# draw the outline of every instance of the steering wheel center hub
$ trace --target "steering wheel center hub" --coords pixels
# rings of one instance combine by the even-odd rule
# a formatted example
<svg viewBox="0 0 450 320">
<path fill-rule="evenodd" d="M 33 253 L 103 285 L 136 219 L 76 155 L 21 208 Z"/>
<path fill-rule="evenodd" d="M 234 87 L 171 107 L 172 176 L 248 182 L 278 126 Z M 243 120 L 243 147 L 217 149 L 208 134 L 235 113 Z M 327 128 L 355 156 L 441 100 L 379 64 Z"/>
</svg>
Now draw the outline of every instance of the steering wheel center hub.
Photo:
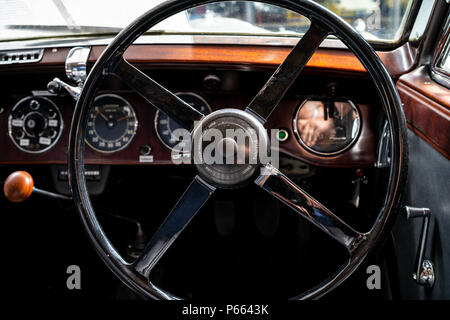
<svg viewBox="0 0 450 320">
<path fill-rule="evenodd" d="M 238 145 L 236 141 L 233 138 L 229 137 L 225 137 L 218 141 L 216 152 L 225 159 L 232 158 L 237 154 Z M 238 146 L 241 147 L 243 146 Z"/>
<path fill-rule="evenodd" d="M 269 141 L 267 132 L 260 121 L 247 112 L 237 109 L 221 109 L 206 116 L 198 123 L 193 132 L 192 137 L 192 149 L 193 161 L 201 177 L 210 183 L 218 187 L 227 188 L 233 188 L 239 186 L 253 176 L 260 165 L 261 161 L 261 155 L 268 153 Z"/>
</svg>

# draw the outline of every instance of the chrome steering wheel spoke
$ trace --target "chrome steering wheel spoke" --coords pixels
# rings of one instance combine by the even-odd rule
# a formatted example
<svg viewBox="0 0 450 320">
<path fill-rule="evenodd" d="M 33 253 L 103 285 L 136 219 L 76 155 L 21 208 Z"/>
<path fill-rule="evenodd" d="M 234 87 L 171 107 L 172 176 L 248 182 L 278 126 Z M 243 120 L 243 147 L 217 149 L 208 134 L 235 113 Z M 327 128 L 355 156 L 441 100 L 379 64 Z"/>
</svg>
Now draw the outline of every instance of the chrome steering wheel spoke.
<svg viewBox="0 0 450 320">
<path fill-rule="evenodd" d="M 145 74 L 137 68 L 132 65 L 121 56 L 113 65 L 111 72 L 132 88 L 137 92 L 155 107 L 166 114 L 170 117 L 178 122 L 184 127 L 189 130 L 193 128 L 194 122 L 201 119 L 205 116 L 186 102 L 165 88 Z"/>
<path fill-rule="evenodd" d="M 348 250 L 350 254 L 357 248 L 360 243 L 366 239 L 367 234 L 361 233 L 355 230 L 347 224 L 318 201 L 311 196 L 298 186 L 291 180 L 277 169 L 270 165 L 266 165 L 262 170 L 261 175 L 254 181 L 257 185 L 268 192 L 275 197 L 330 236 L 335 240 L 341 244 Z"/>
<path fill-rule="evenodd" d="M 143 253 L 133 264 L 135 270 L 145 277 L 148 278 L 152 269 L 196 214 L 206 202 L 215 190 L 215 188 L 204 181 L 198 176 L 196 176 L 163 223 L 147 245 Z"/>
<path fill-rule="evenodd" d="M 301 72 L 311 57 L 329 33 L 326 29 L 317 23 L 311 22 L 310 27 L 282 63 L 278 67 L 263 87 L 253 99 L 245 110 L 258 117 L 264 123 L 272 112 L 278 105 L 287 91 Z"/>
</svg>

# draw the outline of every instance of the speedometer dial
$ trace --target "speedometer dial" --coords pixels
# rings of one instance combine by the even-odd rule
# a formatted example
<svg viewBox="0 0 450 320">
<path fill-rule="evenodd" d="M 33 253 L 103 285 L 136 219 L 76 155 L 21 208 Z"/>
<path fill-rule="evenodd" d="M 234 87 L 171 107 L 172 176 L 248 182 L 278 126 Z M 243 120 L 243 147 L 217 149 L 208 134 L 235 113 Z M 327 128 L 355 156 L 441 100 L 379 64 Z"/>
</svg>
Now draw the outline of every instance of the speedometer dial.
<svg viewBox="0 0 450 320">
<path fill-rule="evenodd" d="M 173 119 L 167 116 L 165 113 L 158 110 L 156 114 L 155 121 L 155 127 L 158 137 L 163 144 L 170 149 L 174 150 L 173 149 L 176 145 L 180 143 L 180 139 L 174 134 L 175 130 L 182 128 L 182 126 Z M 181 93 L 176 93 L 176 95 L 189 104 L 194 108 L 199 111 L 205 115 L 211 113 L 211 109 L 207 102 L 203 98 L 196 94 L 189 92 L 183 92 Z"/>
<path fill-rule="evenodd" d="M 99 152 L 106 153 L 116 152 L 127 147 L 134 137 L 136 133 L 138 122 L 134 111 L 130 103 L 120 96 L 112 94 L 105 94 L 97 97 L 91 107 L 88 117 L 86 129 L 86 142 L 90 147 Z"/>
</svg>

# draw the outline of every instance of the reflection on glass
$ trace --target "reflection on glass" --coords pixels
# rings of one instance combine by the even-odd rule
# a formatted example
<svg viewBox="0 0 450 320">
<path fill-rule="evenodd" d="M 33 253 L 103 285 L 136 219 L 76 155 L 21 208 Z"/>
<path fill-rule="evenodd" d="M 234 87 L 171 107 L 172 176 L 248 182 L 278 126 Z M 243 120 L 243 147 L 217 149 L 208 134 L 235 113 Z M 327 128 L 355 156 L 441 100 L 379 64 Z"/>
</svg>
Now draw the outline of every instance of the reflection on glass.
<svg viewBox="0 0 450 320">
<path fill-rule="evenodd" d="M 142 14 L 166 0 L 129 0 L 125 1 L 97 0 L 0 0 L 0 40 L 14 40 L 57 36 L 88 35 L 109 35 L 120 32 L 127 25 Z M 259 2 L 237 1 L 218 2 L 200 6 L 179 13 L 153 27 L 152 30 L 178 34 L 190 33 L 194 34 L 207 33 L 250 35 L 273 34 L 285 37 L 297 37 L 308 30 L 310 23 L 308 19 L 290 10 L 276 6 Z M 402 34 L 413 0 L 313 0 L 333 11 L 358 30 L 366 39 L 376 41 L 397 41 Z M 214 43 L 218 39 L 211 38 Z"/>
<path fill-rule="evenodd" d="M 295 129 L 297 137 L 302 144 L 309 149 L 318 153 L 331 154 L 344 150 L 354 141 L 358 134 L 360 126 L 360 119 L 358 111 L 352 102 L 348 101 L 342 102 L 331 102 L 325 103 L 321 101 L 313 100 L 307 100 L 300 106 L 294 121 Z"/>
</svg>

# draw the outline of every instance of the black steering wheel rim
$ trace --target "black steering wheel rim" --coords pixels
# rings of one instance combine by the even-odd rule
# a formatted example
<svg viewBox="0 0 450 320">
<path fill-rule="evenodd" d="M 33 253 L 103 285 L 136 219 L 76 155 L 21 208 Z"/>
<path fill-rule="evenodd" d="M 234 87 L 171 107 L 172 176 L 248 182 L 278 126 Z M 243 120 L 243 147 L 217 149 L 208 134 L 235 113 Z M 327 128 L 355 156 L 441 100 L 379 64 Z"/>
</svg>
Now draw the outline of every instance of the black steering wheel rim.
<svg viewBox="0 0 450 320">
<path fill-rule="evenodd" d="M 302 14 L 317 24 L 326 28 L 348 46 L 364 66 L 374 83 L 382 104 L 391 133 L 391 160 L 389 181 L 383 205 L 372 228 L 365 236 L 364 240 L 353 252 L 348 264 L 344 265 L 331 277 L 307 292 L 293 298 L 297 299 L 318 298 L 335 288 L 351 275 L 364 259 L 369 251 L 376 245 L 388 230 L 395 212 L 399 209 L 403 185 L 406 178 L 407 164 L 407 145 L 405 120 L 399 97 L 391 78 L 375 51 L 358 33 L 339 17 L 327 9 L 311 1 L 305 0 L 260 0 L 262 2 L 283 7 Z M 155 286 L 145 277 L 135 271 L 130 264 L 125 261 L 115 249 L 102 229 L 97 219 L 89 197 L 84 172 L 84 131 L 87 114 L 97 90 L 97 85 L 102 78 L 105 71 L 111 69 L 129 46 L 143 33 L 161 21 L 177 13 L 196 6 L 221 1 L 213 0 L 178 0 L 166 2 L 152 9 L 137 19 L 116 36 L 97 61 L 89 74 L 75 108 L 71 125 L 69 147 L 69 179 L 76 208 L 81 218 L 84 227 L 97 252 L 109 268 L 129 287 L 143 298 L 166 299 L 177 299 L 179 298 Z"/>
</svg>

